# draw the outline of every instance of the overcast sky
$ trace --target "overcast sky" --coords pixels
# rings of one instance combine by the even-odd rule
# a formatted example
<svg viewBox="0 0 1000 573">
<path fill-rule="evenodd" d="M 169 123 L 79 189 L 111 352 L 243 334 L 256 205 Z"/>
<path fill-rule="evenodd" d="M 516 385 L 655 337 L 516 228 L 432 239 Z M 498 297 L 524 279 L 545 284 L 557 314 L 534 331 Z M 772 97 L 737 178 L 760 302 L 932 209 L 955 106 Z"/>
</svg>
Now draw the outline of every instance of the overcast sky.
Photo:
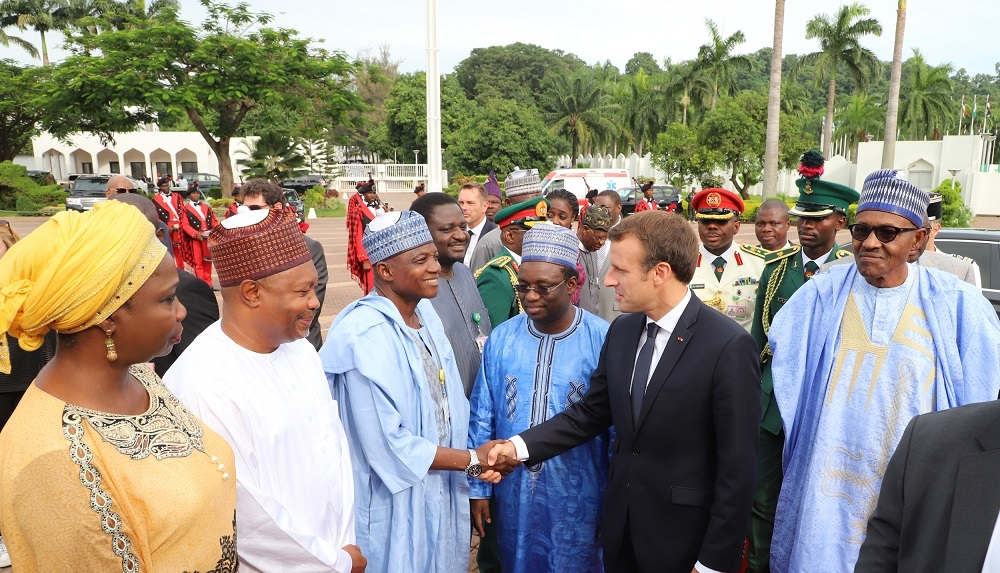
<svg viewBox="0 0 1000 573">
<path fill-rule="evenodd" d="M 635 52 L 647 51 L 660 61 L 669 56 L 674 62 L 695 58 L 699 46 L 707 41 L 704 18 L 713 18 L 726 36 L 741 29 L 747 39 L 740 52 L 752 52 L 772 44 L 774 7 L 773 0 L 704 0 L 689 2 L 646 0 L 577 0 L 571 3 L 548 0 L 507 0 L 500 2 L 438 0 L 441 71 L 447 74 L 475 48 L 523 42 L 574 53 L 588 63 L 609 60 L 621 69 Z M 426 1 L 416 0 L 250 0 L 254 9 L 275 14 L 274 26 L 292 28 L 311 38 L 323 38 L 325 46 L 356 56 L 361 50 L 389 43 L 393 58 L 402 62 L 401 71 L 426 70 Z M 904 57 L 908 57 L 912 48 L 919 48 L 931 64 L 950 63 L 969 72 L 995 74 L 994 66 L 1000 59 L 995 33 L 1000 26 L 1000 11 L 995 0 L 918 0 L 908 5 Z M 818 13 L 834 13 L 840 4 L 829 0 L 810 2 L 787 1 L 784 32 L 784 52 L 802 54 L 818 50 L 818 41 L 804 39 L 805 23 Z M 897 0 L 869 0 L 865 1 L 884 28 L 882 36 L 864 41 L 882 60 L 891 60 Z M 205 12 L 196 0 L 182 0 L 182 16 L 193 24 L 202 22 Z M 29 62 L 21 50 L 0 47 L 0 57 Z M 56 47 L 63 41 L 58 37 L 50 39 L 52 59 L 58 59 L 65 54 Z M 7 29 L 8 34 L 17 34 L 37 44 L 37 33 Z"/>
</svg>

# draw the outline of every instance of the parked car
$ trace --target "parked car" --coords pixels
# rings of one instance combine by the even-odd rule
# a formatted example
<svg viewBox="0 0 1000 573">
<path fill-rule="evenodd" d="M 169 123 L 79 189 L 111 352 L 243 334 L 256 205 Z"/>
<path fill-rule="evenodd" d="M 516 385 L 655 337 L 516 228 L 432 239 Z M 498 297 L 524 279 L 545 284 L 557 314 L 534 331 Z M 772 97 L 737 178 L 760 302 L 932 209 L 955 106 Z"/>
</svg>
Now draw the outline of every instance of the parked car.
<svg viewBox="0 0 1000 573">
<path fill-rule="evenodd" d="M 979 265 L 981 276 L 983 294 L 992 304 L 1000 317 L 1000 230 L 942 228 L 935 239 L 935 247 L 943 252 L 972 258 Z"/>
<path fill-rule="evenodd" d="M 34 170 L 26 170 L 26 176 L 30 178 L 39 185 L 51 185 L 56 183 L 56 182 L 50 171 Z"/>
<path fill-rule="evenodd" d="M 211 190 L 220 188 L 220 180 L 219 176 L 210 173 L 192 172 L 181 172 L 178 177 L 182 177 L 187 181 L 189 185 L 193 182 L 197 180 L 199 188 L 202 192 L 203 195 L 208 195 Z M 217 193 L 212 196 L 217 196 Z"/>
<path fill-rule="evenodd" d="M 296 190 L 289 188 L 283 188 L 285 199 L 288 204 L 289 205 L 294 207 L 299 221 L 304 221 L 304 203 Z"/>
<path fill-rule="evenodd" d="M 308 190 L 317 185 L 324 187 L 326 187 L 326 179 L 321 175 L 313 174 L 303 176 L 289 179 L 282 182 L 282 187 L 286 189 L 293 189 L 300 195 L 304 194 Z"/>
<path fill-rule="evenodd" d="M 102 175 L 79 174 L 74 179 L 69 195 L 66 200 L 66 210 L 85 211 L 92 210 L 95 204 L 106 200 L 106 192 L 108 183 L 112 176 L 110 175 Z"/>
<path fill-rule="evenodd" d="M 653 198 L 661 210 L 671 210 L 670 205 L 680 205 L 681 201 L 681 195 L 679 189 L 672 185 L 653 185 Z M 623 217 L 634 213 L 636 204 L 642 198 L 642 194 L 636 186 L 624 189 L 618 189 L 621 196 L 622 210 Z"/>
</svg>

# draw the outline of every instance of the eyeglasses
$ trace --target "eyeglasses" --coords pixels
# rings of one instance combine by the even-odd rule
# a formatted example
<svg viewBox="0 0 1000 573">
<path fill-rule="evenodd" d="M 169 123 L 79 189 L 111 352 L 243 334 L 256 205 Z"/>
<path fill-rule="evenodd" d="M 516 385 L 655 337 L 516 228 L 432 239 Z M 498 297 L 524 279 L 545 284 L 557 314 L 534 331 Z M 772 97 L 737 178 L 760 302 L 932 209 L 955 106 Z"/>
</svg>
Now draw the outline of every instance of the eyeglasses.
<svg viewBox="0 0 1000 573">
<path fill-rule="evenodd" d="M 555 291 L 560 286 L 565 283 L 568 279 L 565 279 L 557 284 L 550 287 L 542 286 L 529 286 L 522 284 L 514 285 L 514 289 L 520 294 L 526 295 L 528 292 L 532 291 L 536 292 L 540 296 L 546 296 Z"/>
<path fill-rule="evenodd" d="M 850 232 L 853 240 L 858 241 L 866 241 L 870 234 L 874 231 L 877 240 L 883 243 L 889 243 L 896 239 L 899 234 L 905 232 L 911 232 L 919 230 L 919 227 L 903 228 L 888 225 L 876 226 L 875 227 L 861 223 L 857 223 L 849 226 Z"/>
<path fill-rule="evenodd" d="M 136 193 L 136 189 L 134 188 L 119 188 L 115 189 L 117 193 L 121 194 L 122 193 Z"/>
</svg>

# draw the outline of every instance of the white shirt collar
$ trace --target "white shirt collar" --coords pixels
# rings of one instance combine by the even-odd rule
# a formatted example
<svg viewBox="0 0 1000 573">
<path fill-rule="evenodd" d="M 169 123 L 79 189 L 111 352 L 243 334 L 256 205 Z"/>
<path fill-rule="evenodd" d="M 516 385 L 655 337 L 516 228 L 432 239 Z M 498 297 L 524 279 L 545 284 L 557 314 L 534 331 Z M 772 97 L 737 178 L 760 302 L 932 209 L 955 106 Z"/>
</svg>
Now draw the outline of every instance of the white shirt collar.
<svg viewBox="0 0 1000 573">
<path fill-rule="evenodd" d="M 647 316 L 646 324 L 654 322 L 664 331 L 669 334 L 674 331 L 680 318 L 691 299 L 692 294 L 690 289 L 686 289 L 685 294 L 680 303 L 658 320 L 654 321 Z"/>
<path fill-rule="evenodd" d="M 485 215 L 478 226 L 471 227 L 467 230 L 474 233 L 474 236 L 479 236 L 482 234 L 482 230 L 485 226 L 487 219 Z"/>
<path fill-rule="evenodd" d="M 801 252 L 803 266 L 811 261 L 815 262 L 818 266 L 822 266 L 826 261 L 832 252 L 832 249 L 819 257 L 815 259 L 810 259 L 805 253 L 804 248 Z"/>
<path fill-rule="evenodd" d="M 521 255 L 507 249 L 514 262 L 518 265 L 520 265 L 522 261 L 522 259 Z"/>
<path fill-rule="evenodd" d="M 732 258 L 735 252 L 739 249 L 739 245 L 734 241 L 726 251 L 720 255 L 714 255 L 707 250 L 703 244 L 700 244 L 700 251 L 703 261 L 711 262 L 714 261 L 717 256 L 721 256 L 728 263 Z"/>
</svg>

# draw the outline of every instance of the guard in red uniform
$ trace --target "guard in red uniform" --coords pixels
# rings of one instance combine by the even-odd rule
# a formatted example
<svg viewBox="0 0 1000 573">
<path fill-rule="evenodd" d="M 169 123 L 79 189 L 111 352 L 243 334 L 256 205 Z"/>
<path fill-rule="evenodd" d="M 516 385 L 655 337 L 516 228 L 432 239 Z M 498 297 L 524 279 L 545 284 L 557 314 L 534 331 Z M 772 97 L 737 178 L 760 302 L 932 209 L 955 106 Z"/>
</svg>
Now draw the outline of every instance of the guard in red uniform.
<svg viewBox="0 0 1000 573">
<path fill-rule="evenodd" d="M 181 194 L 171 192 L 171 184 L 168 178 L 160 178 L 157 183 L 158 191 L 153 198 L 158 214 L 159 219 L 165 224 L 169 232 L 176 266 L 180 269 L 184 269 L 186 245 L 181 227 L 181 216 L 184 200 Z"/>
<path fill-rule="evenodd" d="M 636 203 L 634 211 L 636 213 L 647 210 L 657 210 L 657 206 L 653 200 L 653 181 L 645 182 L 640 189 L 644 198 Z"/>
<path fill-rule="evenodd" d="M 217 224 L 212 209 L 208 204 L 201 201 L 201 194 L 197 186 L 193 186 L 188 189 L 189 202 L 184 206 L 181 225 L 187 240 L 190 258 L 188 262 L 194 267 L 196 276 L 212 287 L 211 264 L 211 256 L 207 244 L 207 240 L 211 229 Z"/>
</svg>

